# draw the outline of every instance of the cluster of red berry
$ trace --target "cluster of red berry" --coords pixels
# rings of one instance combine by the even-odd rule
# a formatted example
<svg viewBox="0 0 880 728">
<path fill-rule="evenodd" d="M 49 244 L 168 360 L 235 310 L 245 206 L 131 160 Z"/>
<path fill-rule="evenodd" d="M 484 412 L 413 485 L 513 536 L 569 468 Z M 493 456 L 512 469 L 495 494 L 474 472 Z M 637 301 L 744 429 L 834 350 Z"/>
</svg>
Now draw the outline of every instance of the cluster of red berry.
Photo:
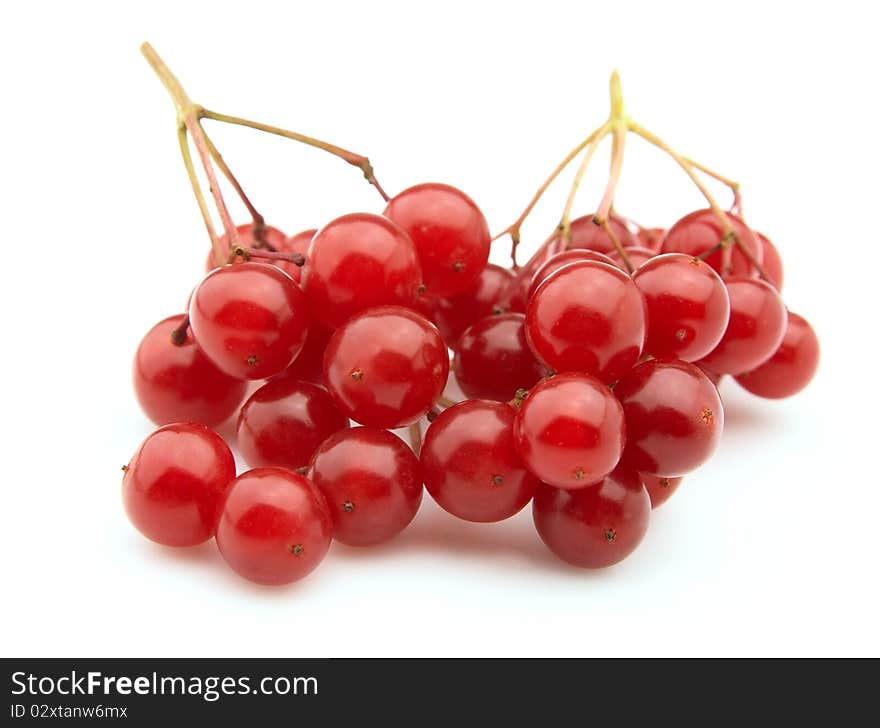
<svg viewBox="0 0 880 728">
<path fill-rule="evenodd" d="M 613 565 L 633 551 L 646 533 L 650 512 L 715 451 L 724 425 L 717 381 L 727 373 L 756 395 L 777 399 L 794 394 L 808 384 L 818 366 L 818 340 L 806 320 L 787 311 L 780 295 L 783 268 L 776 248 L 734 214 L 713 206 L 687 215 L 666 230 L 638 228 L 602 205 L 596 215 L 564 221 L 527 264 L 507 269 L 488 263 L 491 238 L 484 215 L 466 194 L 445 184 L 418 184 L 389 199 L 382 215 L 356 212 L 290 238 L 258 219 L 213 240 L 210 270 L 189 297 L 187 313 L 160 321 L 143 339 L 135 356 L 134 385 L 141 407 L 161 427 L 143 442 L 125 469 L 122 492 L 129 517 L 142 534 L 162 544 L 187 547 L 215 537 L 221 554 L 236 572 L 256 582 L 280 585 L 305 576 L 324 558 L 332 539 L 362 547 L 392 539 L 412 521 L 421 503 L 423 484 L 440 507 L 466 521 L 495 522 L 512 516 L 531 501 L 537 532 L 552 551 L 575 565 L 592 568 Z M 237 446 L 252 469 L 238 476 L 229 446 L 211 429 L 239 410 Z M 467 400 L 457 403 L 444 398 L 452 350 L 454 377 Z M 412 447 L 389 430 L 410 426 Z M 267 380 L 244 402 L 248 381 Z M 620 130 L 609 122 L 617 150 Z M 625 131 L 644 132 L 628 119 Z M 430 423 L 422 441 L 422 418 Z"/>
</svg>

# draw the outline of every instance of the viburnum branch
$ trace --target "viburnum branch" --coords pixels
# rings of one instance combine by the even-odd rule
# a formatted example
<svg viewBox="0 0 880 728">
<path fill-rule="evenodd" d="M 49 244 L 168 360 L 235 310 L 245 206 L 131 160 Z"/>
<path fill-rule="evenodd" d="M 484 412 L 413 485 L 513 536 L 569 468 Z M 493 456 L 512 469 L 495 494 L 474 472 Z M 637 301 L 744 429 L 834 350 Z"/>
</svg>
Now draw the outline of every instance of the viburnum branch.
<svg viewBox="0 0 880 728">
<path fill-rule="evenodd" d="M 612 141 L 612 152 L 609 176 L 604 194 L 594 218 L 597 224 L 603 225 L 607 220 L 613 204 L 616 190 L 622 170 L 627 129 L 624 125 L 619 125 L 614 129 Z"/>
<path fill-rule="evenodd" d="M 212 220 L 193 165 L 188 139 L 185 127 L 179 127 L 177 133 L 181 152 L 185 168 L 192 188 L 204 223 L 210 239 L 215 265 L 223 265 L 226 261 L 227 253 L 216 234 Z"/>
<path fill-rule="evenodd" d="M 171 331 L 170 338 L 172 342 L 175 346 L 181 346 L 186 342 L 187 334 L 189 327 L 189 315 L 186 313 L 177 327 L 176 327 Z"/>
<path fill-rule="evenodd" d="M 682 157 L 690 166 L 712 178 L 726 186 L 730 189 L 733 196 L 732 210 L 737 210 L 741 207 L 740 188 L 739 183 L 718 173 L 702 164 L 688 157 Z"/>
<path fill-rule="evenodd" d="M 255 258 L 268 260 L 287 261 L 301 268 L 305 264 L 306 260 L 305 256 L 301 253 L 297 252 L 291 252 L 271 251 L 266 249 L 253 247 L 247 247 L 239 245 L 232 248 L 229 259 L 234 260 L 239 257 L 246 261 Z"/>
<path fill-rule="evenodd" d="M 442 396 L 438 399 L 437 404 L 445 408 L 449 408 L 459 403 L 452 399 Z"/>
<path fill-rule="evenodd" d="M 184 129 L 188 132 L 198 153 L 208 180 L 210 190 L 222 222 L 227 239 L 231 248 L 238 245 L 237 232 L 227 209 L 211 163 L 211 159 L 199 121 L 202 108 L 193 103 L 178 80 L 150 44 L 145 42 L 141 46 L 142 53 L 171 96 L 177 110 L 179 132 Z M 225 255 L 218 256 L 220 246 L 214 242 L 216 236 L 212 236 L 212 246 L 216 263 L 221 264 Z M 191 182 L 194 177 L 190 175 Z"/>
<path fill-rule="evenodd" d="M 493 240 L 497 240 L 505 235 L 510 235 L 512 242 L 511 256 L 514 267 L 518 267 L 516 260 L 516 249 L 519 244 L 521 226 L 549 187 L 571 162 L 601 134 L 605 131 L 606 124 L 604 124 L 595 130 L 579 144 L 569 152 L 538 189 L 526 207 L 517 219 L 509 226 L 494 236 Z"/>
<path fill-rule="evenodd" d="M 238 195 L 241 201 L 248 211 L 253 221 L 252 233 L 255 242 L 259 244 L 258 246 L 269 250 L 276 250 L 265 238 L 265 220 L 252 203 L 216 146 L 202 127 L 202 132 L 209 152 L 212 158 Z"/>
<path fill-rule="evenodd" d="M 360 169 L 369 183 L 374 186 L 386 203 L 390 199 L 376 178 L 372 165 L 367 157 L 321 140 L 278 127 L 254 121 L 217 112 L 202 108 L 200 112 L 200 118 L 211 119 L 220 122 L 247 127 L 296 141 L 325 151 Z"/>
<path fill-rule="evenodd" d="M 586 151 L 572 183 L 559 226 L 561 239 L 567 246 L 571 241 L 571 212 L 576 196 L 578 190 L 586 170 L 599 144 L 609 132 L 610 126 L 607 122 L 600 128 L 598 133 L 589 145 Z"/>
</svg>

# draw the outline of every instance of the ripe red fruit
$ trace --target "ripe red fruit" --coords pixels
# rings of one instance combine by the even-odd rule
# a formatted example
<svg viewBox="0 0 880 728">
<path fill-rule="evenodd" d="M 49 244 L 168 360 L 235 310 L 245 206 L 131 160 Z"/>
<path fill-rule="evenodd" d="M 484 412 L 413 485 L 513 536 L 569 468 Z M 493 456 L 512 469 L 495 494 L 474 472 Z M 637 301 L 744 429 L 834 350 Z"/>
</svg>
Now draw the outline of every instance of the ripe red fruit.
<svg viewBox="0 0 880 728">
<path fill-rule="evenodd" d="M 522 403 L 515 418 L 514 437 L 518 453 L 529 470 L 544 482 L 559 488 L 580 488 L 600 480 L 615 468 L 620 458 L 626 438 L 623 408 L 607 386 L 590 375 L 570 372 L 556 375 L 544 380 L 534 387 Z"/>
<path fill-rule="evenodd" d="M 186 421 L 211 426 L 218 425 L 230 417 L 244 399 L 247 384 L 220 371 L 202 351 L 193 338 L 191 331 L 187 330 L 184 341 L 179 345 L 172 342 L 171 335 L 180 325 L 185 316 L 177 315 L 165 319 L 154 326 L 145 336 L 139 345 L 133 362 L 133 381 L 136 397 L 145 414 L 158 425 Z"/>
<path fill-rule="evenodd" d="M 242 408 L 237 425 L 237 441 L 242 454 L 250 466 L 279 466 L 294 470 L 307 464 L 315 450 L 327 437 L 349 426 L 348 418 L 338 410 L 326 390 L 317 385 L 286 377 L 276 379 L 264 385 L 254 392 Z"/>
<path fill-rule="evenodd" d="M 698 257 L 722 242 L 723 234 L 721 224 L 711 209 L 702 209 L 690 213 L 679 220 L 668 230 L 661 245 L 660 253 L 682 253 L 691 257 Z M 748 248 L 760 264 L 762 260 L 762 248 L 756 236 L 741 219 L 731 213 L 726 214 L 740 242 Z M 752 265 L 738 247 L 734 245 L 731 260 L 731 275 L 740 276 L 752 275 L 755 271 Z M 716 251 L 705 260 L 717 272 L 721 275 L 722 251 Z"/>
<path fill-rule="evenodd" d="M 333 334 L 325 352 L 324 373 L 327 387 L 342 412 L 360 424 L 389 429 L 411 424 L 423 417 L 439 398 L 446 384 L 449 367 L 448 350 L 436 327 L 414 311 L 402 307 L 387 306 L 374 308 L 352 317 Z"/>
<path fill-rule="evenodd" d="M 644 351 L 659 358 L 676 358 L 686 361 L 695 361 L 709 354 L 719 343 L 727 328 L 730 312 L 730 301 L 725 284 L 714 270 L 703 261 L 680 254 L 664 254 L 651 259 L 639 268 L 633 275 L 633 279 L 645 298 L 648 309 L 648 330 Z"/>
<path fill-rule="evenodd" d="M 495 305 L 504 289 L 514 279 L 514 274 L 509 270 L 493 264 L 488 264 L 480 275 L 476 285 L 464 293 L 451 298 L 434 299 L 432 305 L 432 317 L 441 334 L 450 347 L 454 347 L 464 330 L 477 321 L 495 312 Z"/>
<path fill-rule="evenodd" d="M 534 275 L 528 290 L 527 300 L 531 299 L 539 286 L 554 273 L 572 262 L 589 261 L 602 262 L 617 267 L 615 262 L 607 255 L 592 250 L 576 248 L 561 252 L 547 259 Z"/>
<path fill-rule="evenodd" d="M 287 367 L 303 347 L 310 321 L 307 302 L 299 288 L 288 275 L 275 266 L 259 263 L 248 262 L 223 267 L 210 272 L 199 284 L 191 298 L 189 313 L 194 336 L 205 353 L 223 371 L 240 379 L 264 379 L 279 373 Z"/>
<path fill-rule="evenodd" d="M 317 232 L 317 229 L 308 229 L 285 239 L 282 243 L 275 246 L 279 252 L 294 253 L 299 253 L 306 257 L 312 239 Z M 290 275 L 295 282 L 300 283 L 302 274 L 302 267 L 285 261 L 276 261 L 275 264 Z"/>
<path fill-rule="evenodd" d="M 723 429 L 724 414 L 717 388 L 695 365 L 681 361 L 650 360 L 637 366 L 616 384 L 614 393 L 622 404 L 626 419 L 627 441 L 621 462 L 642 472 L 665 477 L 681 476 L 695 469 L 708 460 L 717 448 Z"/>
<path fill-rule="evenodd" d="M 432 295 L 442 297 L 459 295 L 475 285 L 488 260 L 491 237 L 486 219 L 472 199 L 456 188 L 440 183 L 424 183 L 406 189 L 388 202 L 384 214 L 408 233 L 414 244 L 421 262 L 425 285 Z"/>
<path fill-rule="evenodd" d="M 546 545 L 560 558 L 576 566 L 584 568 L 604 568 L 619 562 L 633 552 L 643 539 L 648 527 L 651 508 L 649 496 L 637 472 L 623 468 L 618 468 L 599 482 L 576 490 L 562 490 L 543 484 L 536 491 L 533 501 L 533 519 L 539 535 Z"/>
<path fill-rule="evenodd" d="M 783 263 L 779 252 L 775 245 L 763 234 L 756 231 L 755 233 L 761 245 L 762 251 L 762 268 L 771 280 L 770 281 L 778 291 L 781 291 L 784 278 Z"/>
<path fill-rule="evenodd" d="M 664 236 L 667 231 L 663 228 L 639 228 L 637 235 L 637 244 L 657 253 L 659 250 Z"/>
<path fill-rule="evenodd" d="M 725 333 L 717 347 L 701 360 L 711 371 L 736 375 L 753 370 L 772 356 L 782 342 L 786 329 L 787 311 L 780 295 L 771 285 L 762 280 L 751 278 L 731 278 L 726 281 L 731 306 L 729 322 Z"/>
<path fill-rule="evenodd" d="M 616 250 L 611 239 L 602 227 L 594 223 L 592 214 L 571 220 L 571 241 L 570 248 L 584 248 L 607 254 Z M 629 229 L 621 218 L 611 214 L 608 219 L 609 225 L 621 246 L 626 247 L 639 244 L 637 239 Z"/>
<path fill-rule="evenodd" d="M 167 546 L 193 546 L 213 537 L 223 499 L 235 475 L 235 465 L 232 453 L 221 437 L 203 425 L 192 423 L 174 423 L 156 430 L 143 441 L 126 467 L 122 487 L 123 503 L 130 521 L 147 538 Z"/>
<path fill-rule="evenodd" d="M 232 482 L 222 509 L 216 535 L 217 544 L 221 554 L 231 568 L 244 578 L 261 584 L 278 585 L 293 582 L 310 574 L 323 559 L 329 549 L 332 533 L 332 522 L 327 504 L 319 489 L 303 476 L 284 468 L 271 467 L 253 469 L 241 475 Z"/>
<path fill-rule="evenodd" d="M 517 313 L 508 313 L 488 316 L 476 322 L 463 333 L 458 342 L 453 363 L 453 369 L 460 388 L 467 397 L 473 399 L 487 399 L 506 402 L 512 399 L 518 389 L 528 389 L 538 382 L 545 372 L 526 344 L 524 329 L 525 315 Z"/>
<path fill-rule="evenodd" d="M 325 350 L 333 331 L 327 328 L 317 321 L 313 320 L 310 325 L 303 348 L 293 361 L 277 378 L 286 378 L 310 382 L 314 384 L 324 385 L 323 372 L 323 363 Z"/>
<path fill-rule="evenodd" d="M 514 409 L 508 405 L 484 400 L 470 400 L 455 405 L 442 412 L 429 427 L 420 455 L 425 486 L 436 502 L 449 513 L 465 520 L 480 522 L 493 522 L 505 519 L 520 511 L 530 499 L 539 482 L 523 465 L 515 450 L 513 435 Z"/>
<path fill-rule="evenodd" d="M 398 534 L 412 521 L 420 506 L 423 492 L 419 461 L 408 446 L 400 438 L 386 430 L 366 427 L 356 427 L 333 434 L 314 453 L 309 468 L 309 476 L 321 490 L 326 498 L 334 524 L 334 539 L 351 546 L 368 546 L 389 540 Z"/>
<path fill-rule="evenodd" d="M 639 473 L 650 498 L 652 509 L 655 509 L 667 501 L 676 491 L 683 479 L 682 477 L 662 477 L 644 473 Z"/>
<path fill-rule="evenodd" d="M 528 345 L 539 360 L 555 371 L 584 371 L 608 383 L 615 381 L 636 363 L 641 353 L 646 331 L 646 307 L 641 293 L 631 278 L 619 269 L 602 263 L 588 261 L 569 264 L 544 281 L 529 303 L 526 315 L 525 332 Z"/>
<path fill-rule="evenodd" d="M 311 305 L 314 315 L 330 328 L 336 328 L 355 314 L 375 306 L 390 304 L 413 306 L 421 283 L 422 272 L 414 245 L 406 232 L 385 217 L 368 213 L 353 213 L 335 219 L 319 230 L 312 239 L 302 277 L 303 289 Z"/>
<path fill-rule="evenodd" d="M 657 255 L 656 251 L 645 247 L 637 246 L 628 246 L 623 249 L 635 271 L 643 264 Z M 615 266 L 628 273 L 627 267 L 618 251 L 614 250 L 608 254 Z"/>
<path fill-rule="evenodd" d="M 789 311 L 786 329 L 782 342 L 773 355 L 757 368 L 736 377 L 736 381 L 749 392 L 765 398 L 776 399 L 792 396 L 806 387 L 812 379 L 818 367 L 820 352 L 818 339 L 811 325 L 802 317 Z"/>
</svg>

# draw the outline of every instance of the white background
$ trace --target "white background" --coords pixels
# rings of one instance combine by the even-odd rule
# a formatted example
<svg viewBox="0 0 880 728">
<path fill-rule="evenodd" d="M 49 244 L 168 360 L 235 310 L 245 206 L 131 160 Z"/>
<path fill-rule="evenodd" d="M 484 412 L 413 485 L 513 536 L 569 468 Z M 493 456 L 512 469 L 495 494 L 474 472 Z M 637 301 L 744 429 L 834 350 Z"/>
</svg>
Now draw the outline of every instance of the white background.
<svg viewBox="0 0 880 728">
<path fill-rule="evenodd" d="M 331 655 L 878 655 L 878 569 L 877 360 L 878 164 L 875 26 L 864 3 L 447 3 L 21 3 L 6 7 L 0 24 L 0 185 L 4 235 L 2 358 L 2 652 L 7 655 Z M 725 384 L 727 428 L 720 452 L 655 516 L 642 548 L 619 567 L 600 573 L 584 573 L 557 562 L 533 534 L 528 511 L 495 527 L 458 522 L 428 502 L 409 531 L 385 547 L 362 551 L 335 545 L 318 572 L 288 589 L 252 587 L 226 569 L 211 544 L 178 554 L 148 543 L 127 523 L 120 504 L 120 467 L 150 429 L 130 392 L 130 360 L 139 339 L 154 322 L 179 310 L 200 273 L 208 244 L 178 156 L 172 104 L 137 50 L 144 39 L 153 41 L 195 100 L 215 109 L 289 126 L 369 154 L 389 192 L 429 179 L 457 184 L 478 201 L 496 232 L 513 219 L 557 160 L 605 117 L 610 69 L 619 67 L 630 112 L 681 150 L 742 181 L 747 219 L 777 242 L 786 260 L 785 300 L 814 324 L 823 343 L 822 369 L 810 389 L 793 400 L 766 403 Z M 381 211 L 379 198 L 353 168 L 313 150 L 242 129 L 215 128 L 215 139 L 270 222 L 291 233 L 355 209 Z M 666 226 L 702 202 L 679 169 L 635 138 L 629 147 L 616 207 L 640 221 Z M 565 181 L 553 188 L 525 231 L 529 247 L 557 221 L 567 190 Z M 580 214 L 593 211 L 601 195 L 608 157 L 599 155 L 577 202 Z M 505 260 L 505 243 L 499 243 L 493 259 Z"/>
</svg>

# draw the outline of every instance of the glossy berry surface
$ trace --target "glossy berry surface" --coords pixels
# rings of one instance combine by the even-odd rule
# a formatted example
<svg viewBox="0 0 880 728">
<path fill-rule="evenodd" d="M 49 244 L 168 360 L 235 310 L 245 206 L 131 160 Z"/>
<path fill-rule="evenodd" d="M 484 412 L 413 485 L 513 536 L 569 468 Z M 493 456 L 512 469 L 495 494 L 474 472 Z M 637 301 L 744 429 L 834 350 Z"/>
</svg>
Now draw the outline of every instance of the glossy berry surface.
<svg viewBox="0 0 880 728">
<path fill-rule="evenodd" d="M 384 214 L 406 231 L 413 241 L 421 263 L 425 284 L 430 294 L 443 297 L 461 294 L 474 286 L 487 263 L 491 239 L 486 219 L 473 200 L 461 191 L 448 185 L 436 183 L 424 183 L 406 189 L 388 202 Z"/>
<path fill-rule="evenodd" d="M 448 408 L 437 417 L 428 429 L 420 456 L 425 486 L 435 501 L 446 511 L 464 520 L 480 522 L 493 522 L 505 519 L 520 511 L 531 498 L 540 481 L 525 468 L 516 452 L 513 437 L 514 410 L 510 405 L 484 400 L 469 400 Z"/>
<path fill-rule="evenodd" d="M 514 274 L 509 270 L 493 264 L 488 264 L 480 275 L 476 285 L 467 291 L 455 297 L 435 299 L 432 305 L 432 317 L 445 341 L 453 348 L 464 330 L 479 320 L 495 312 L 496 303 L 504 290 L 514 278 Z"/>
<path fill-rule="evenodd" d="M 326 385 L 341 411 L 360 424 L 389 429 L 411 424 L 424 416 L 441 395 L 446 385 L 449 367 L 448 350 L 436 327 L 414 311 L 400 307 L 387 306 L 374 308 L 353 317 L 333 334 L 325 352 L 324 372 Z"/>
<path fill-rule="evenodd" d="M 788 397 L 798 393 L 806 387 L 814 377 L 819 364 L 820 350 L 818 339 L 811 325 L 799 315 L 789 311 L 786 330 L 781 344 L 769 359 L 752 371 L 737 376 L 736 381 L 748 391 L 758 396 L 771 399 L 778 399 Z"/>
<path fill-rule="evenodd" d="M 335 219 L 319 230 L 312 240 L 302 276 L 302 284 L 314 314 L 325 326 L 336 328 L 353 315 L 372 307 L 388 304 L 412 306 L 422 281 L 422 272 L 414 245 L 408 234 L 385 217 L 368 213 L 352 213 Z"/>
<path fill-rule="evenodd" d="M 782 259 L 778 250 L 771 240 L 759 232 L 755 232 L 756 235 L 761 245 L 762 251 L 762 268 L 769 277 L 772 284 L 778 291 L 782 290 L 784 279 L 784 273 Z"/>
<path fill-rule="evenodd" d="M 249 262 L 221 267 L 211 272 L 201 281 L 192 296 L 189 313 L 194 336 L 205 353 L 223 371 L 240 379 L 264 379 L 279 373 L 288 366 L 304 344 L 310 321 L 308 305 L 300 289 L 286 273 L 271 265 Z"/>
<path fill-rule="evenodd" d="M 528 389 L 538 382 L 545 371 L 527 346 L 524 330 L 524 314 L 508 313 L 485 317 L 467 329 L 458 341 L 453 363 L 455 376 L 461 390 L 468 398 L 497 400 L 503 402 L 511 400 L 519 388 Z"/>
<path fill-rule="evenodd" d="M 537 270 L 532 279 L 527 296 L 529 301 L 539 286 L 554 273 L 570 263 L 584 261 L 602 262 L 616 267 L 616 263 L 608 255 L 587 249 L 576 248 L 567 250 L 552 256 Z"/>
<path fill-rule="evenodd" d="M 655 509 L 664 503 L 675 493 L 683 479 L 682 477 L 662 477 L 644 473 L 639 473 L 650 498 L 652 509 Z"/>
<path fill-rule="evenodd" d="M 731 278 L 726 281 L 731 307 L 727 329 L 717 347 L 701 360 L 708 368 L 721 374 L 740 374 L 754 369 L 772 356 L 781 343 L 786 331 L 787 311 L 779 293 L 769 284 L 756 278 Z"/>
<path fill-rule="evenodd" d="M 253 469 L 242 474 L 232 482 L 222 509 L 216 535 L 217 544 L 221 554 L 230 567 L 244 578 L 264 585 L 278 585 L 293 582 L 310 574 L 323 559 L 329 549 L 332 533 L 332 521 L 326 501 L 318 488 L 303 476 L 282 468 L 270 467 Z"/>
<path fill-rule="evenodd" d="M 702 209 L 690 213 L 679 220 L 667 231 L 662 243 L 660 253 L 681 253 L 691 257 L 699 257 L 720 243 L 723 236 L 721 224 L 711 209 Z M 756 236 L 744 222 L 734 214 L 728 213 L 727 216 L 740 242 L 747 247 L 760 264 L 762 258 L 762 248 Z M 738 247 L 734 245 L 731 258 L 731 274 L 735 276 L 745 276 L 754 274 L 754 268 Z M 706 258 L 706 262 L 721 275 L 722 251 L 717 251 Z"/>
<path fill-rule="evenodd" d="M 213 537 L 224 496 L 235 476 L 235 465 L 232 453 L 221 437 L 205 426 L 192 423 L 174 423 L 156 430 L 143 441 L 126 467 L 122 487 L 123 503 L 130 521 L 146 537 L 160 544 L 179 547 L 196 545 Z"/>
<path fill-rule="evenodd" d="M 348 418 L 339 411 L 327 391 L 320 386 L 286 377 L 273 380 L 255 391 L 242 408 L 237 425 L 237 442 L 242 455 L 250 466 L 279 466 L 293 470 L 307 465 L 315 449 L 329 436 L 349 426 Z"/>
<path fill-rule="evenodd" d="M 659 251 L 664 236 L 667 231 L 663 228 L 639 228 L 637 235 L 637 244 L 655 252 Z"/>
<path fill-rule="evenodd" d="M 623 468 L 619 468 L 599 482 L 576 490 L 561 490 L 542 483 L 536 492 L 533 501 L 533 517 L 536 529 L 544 542 L 557 556 L 571 564 L 583 568 L 603 568 L 618 563 L 632 553 L 641 542 L 648 528 L 651 506 L 649 496 L 637 472 Z"/>
<path fill-rule="evenodd" d="M 322 443 L 311 459 L 309 474 L 326 498 L 334 524 L 334 539 L 351 546 L 368 546 L 389 540 L 398 534 L 412 521 L 420 506 L 423 492 L 419 461 L 412 451 L 400 438 L 386 430 L 366 427 L 356 427 L 335 434 Z"/>
<path fill-rule="evenodd" d="M 531 390 L 515 415 L 514 438 L 517 451 L 529 470 L 544 482 L 559 488 L 580 488 L 600 480 L 615 468 L 620 458 L 627 437 L 623 408 L 606 385 L 590 375 L 569 372 L 556 375 L 542 381 Z"/>
<path fill-rule="evenodd" d="M 324 353 L 333 331 L 314 319 L 310 325 L 303 348 L 288 367 L 278 375 L 278 379 L 282 377 L 305 381 L 320 385 L 324 385 L 323 372 Z"/>
<path fill-rule="evenodd" d="M 172 342 L 171 336 L 185 318 L 182 314 L 165 319 L 154 326 L 145 336 L 139 345 L 133 361 L 133 383 L 136 396 L 141 407 L 150 420 L 159 425 L 181 422 L 194 422 L 209 426 L 217 425 L 228 419 L 243 401 L 247 383 L 221 372 L 202 351 L 193 338 L 191 331 L 187 330 L 184 341 L 179 345 Z"/>
<path fill-rule="evenodd" d="M 622 404 L 626 419 L 627 441 L 622 462 L 642 472 L 665 477 L 681 476 L 692 471 L 707 461 L 717 448 L 723 431 L 724 413 L 717 389 L 694 364 L 678 361 L 651 360 L 637 366 L 616 384 L 614 393 Z"/>
<path fill-rule="evenodd" d="M 615 246 L 605 230 L 601 226 L 594 224 L 592 214 L 571 220 L 571 248 L 585 248 L 607 254 L 616 250 Z M 622 247 L 638 245 L 637 239 L 629 229 L 621 218 L 611 215 L 608 220 L 609 225 Z"/>
<path fill-rule="evenodd" d="M 655 257 L 657 251 L 641 246 L 631 246 L 623 248 L 634 270 L 637 270 L 642 264 Z M 628 273 L 627 267 L 618 251 L 614 250 L 608 254 L 615 266 Z"/>
<path fill-rule="evenodd" d="M 726 286 L 719 276 L 707 263 L 681 254 L 666 254 L 658 256 L 643 264 L 633 275 L 633 279 L 645 298 L 648 310 L 648 329 L 644 351 L 659 358 L 677 358 L 686 361 L 695 361 L 709 354 L 718 344 L 727 328 L 730 312 L 730 301 Z"/>
<path fill-rule="evenodd" d="M 525 332 L 528 344 L 535 356 L 554 371 L 580 371 L 589 373 L 608 383 L 615 381 L 636 363 L 641 353 L 646 331 L 646 309 L 642 294 L 629 276 L 617 268 L 598 262 L 571 263 L 544 281 L 529 303 L 526 315 Z"/>
<path fill-rule="evenodd" d="M 265 224 L 262 233 L 262 240 L 276 250 L 283 250 L 287 239 L 286 235 L 281 230 Z M 239 245 L 246 248 L 255 247 L 266 247 L 255 240 L 253 222 L 236 226 Z M 275 265 L 293 276 L 295 268 L 297 276 L 300 269 L 293 264 L 285 261 L 277 261 Z M 212 250 L 209 250 L 206 260 L 205 271 L 209 272 L 218 267 Z M 229 238 L 224 234 L 219 239 L 219 243 L 224 250 L 231 249 Z M 236 262 L 244 262 L 239 258 Z"/>
</svg>

